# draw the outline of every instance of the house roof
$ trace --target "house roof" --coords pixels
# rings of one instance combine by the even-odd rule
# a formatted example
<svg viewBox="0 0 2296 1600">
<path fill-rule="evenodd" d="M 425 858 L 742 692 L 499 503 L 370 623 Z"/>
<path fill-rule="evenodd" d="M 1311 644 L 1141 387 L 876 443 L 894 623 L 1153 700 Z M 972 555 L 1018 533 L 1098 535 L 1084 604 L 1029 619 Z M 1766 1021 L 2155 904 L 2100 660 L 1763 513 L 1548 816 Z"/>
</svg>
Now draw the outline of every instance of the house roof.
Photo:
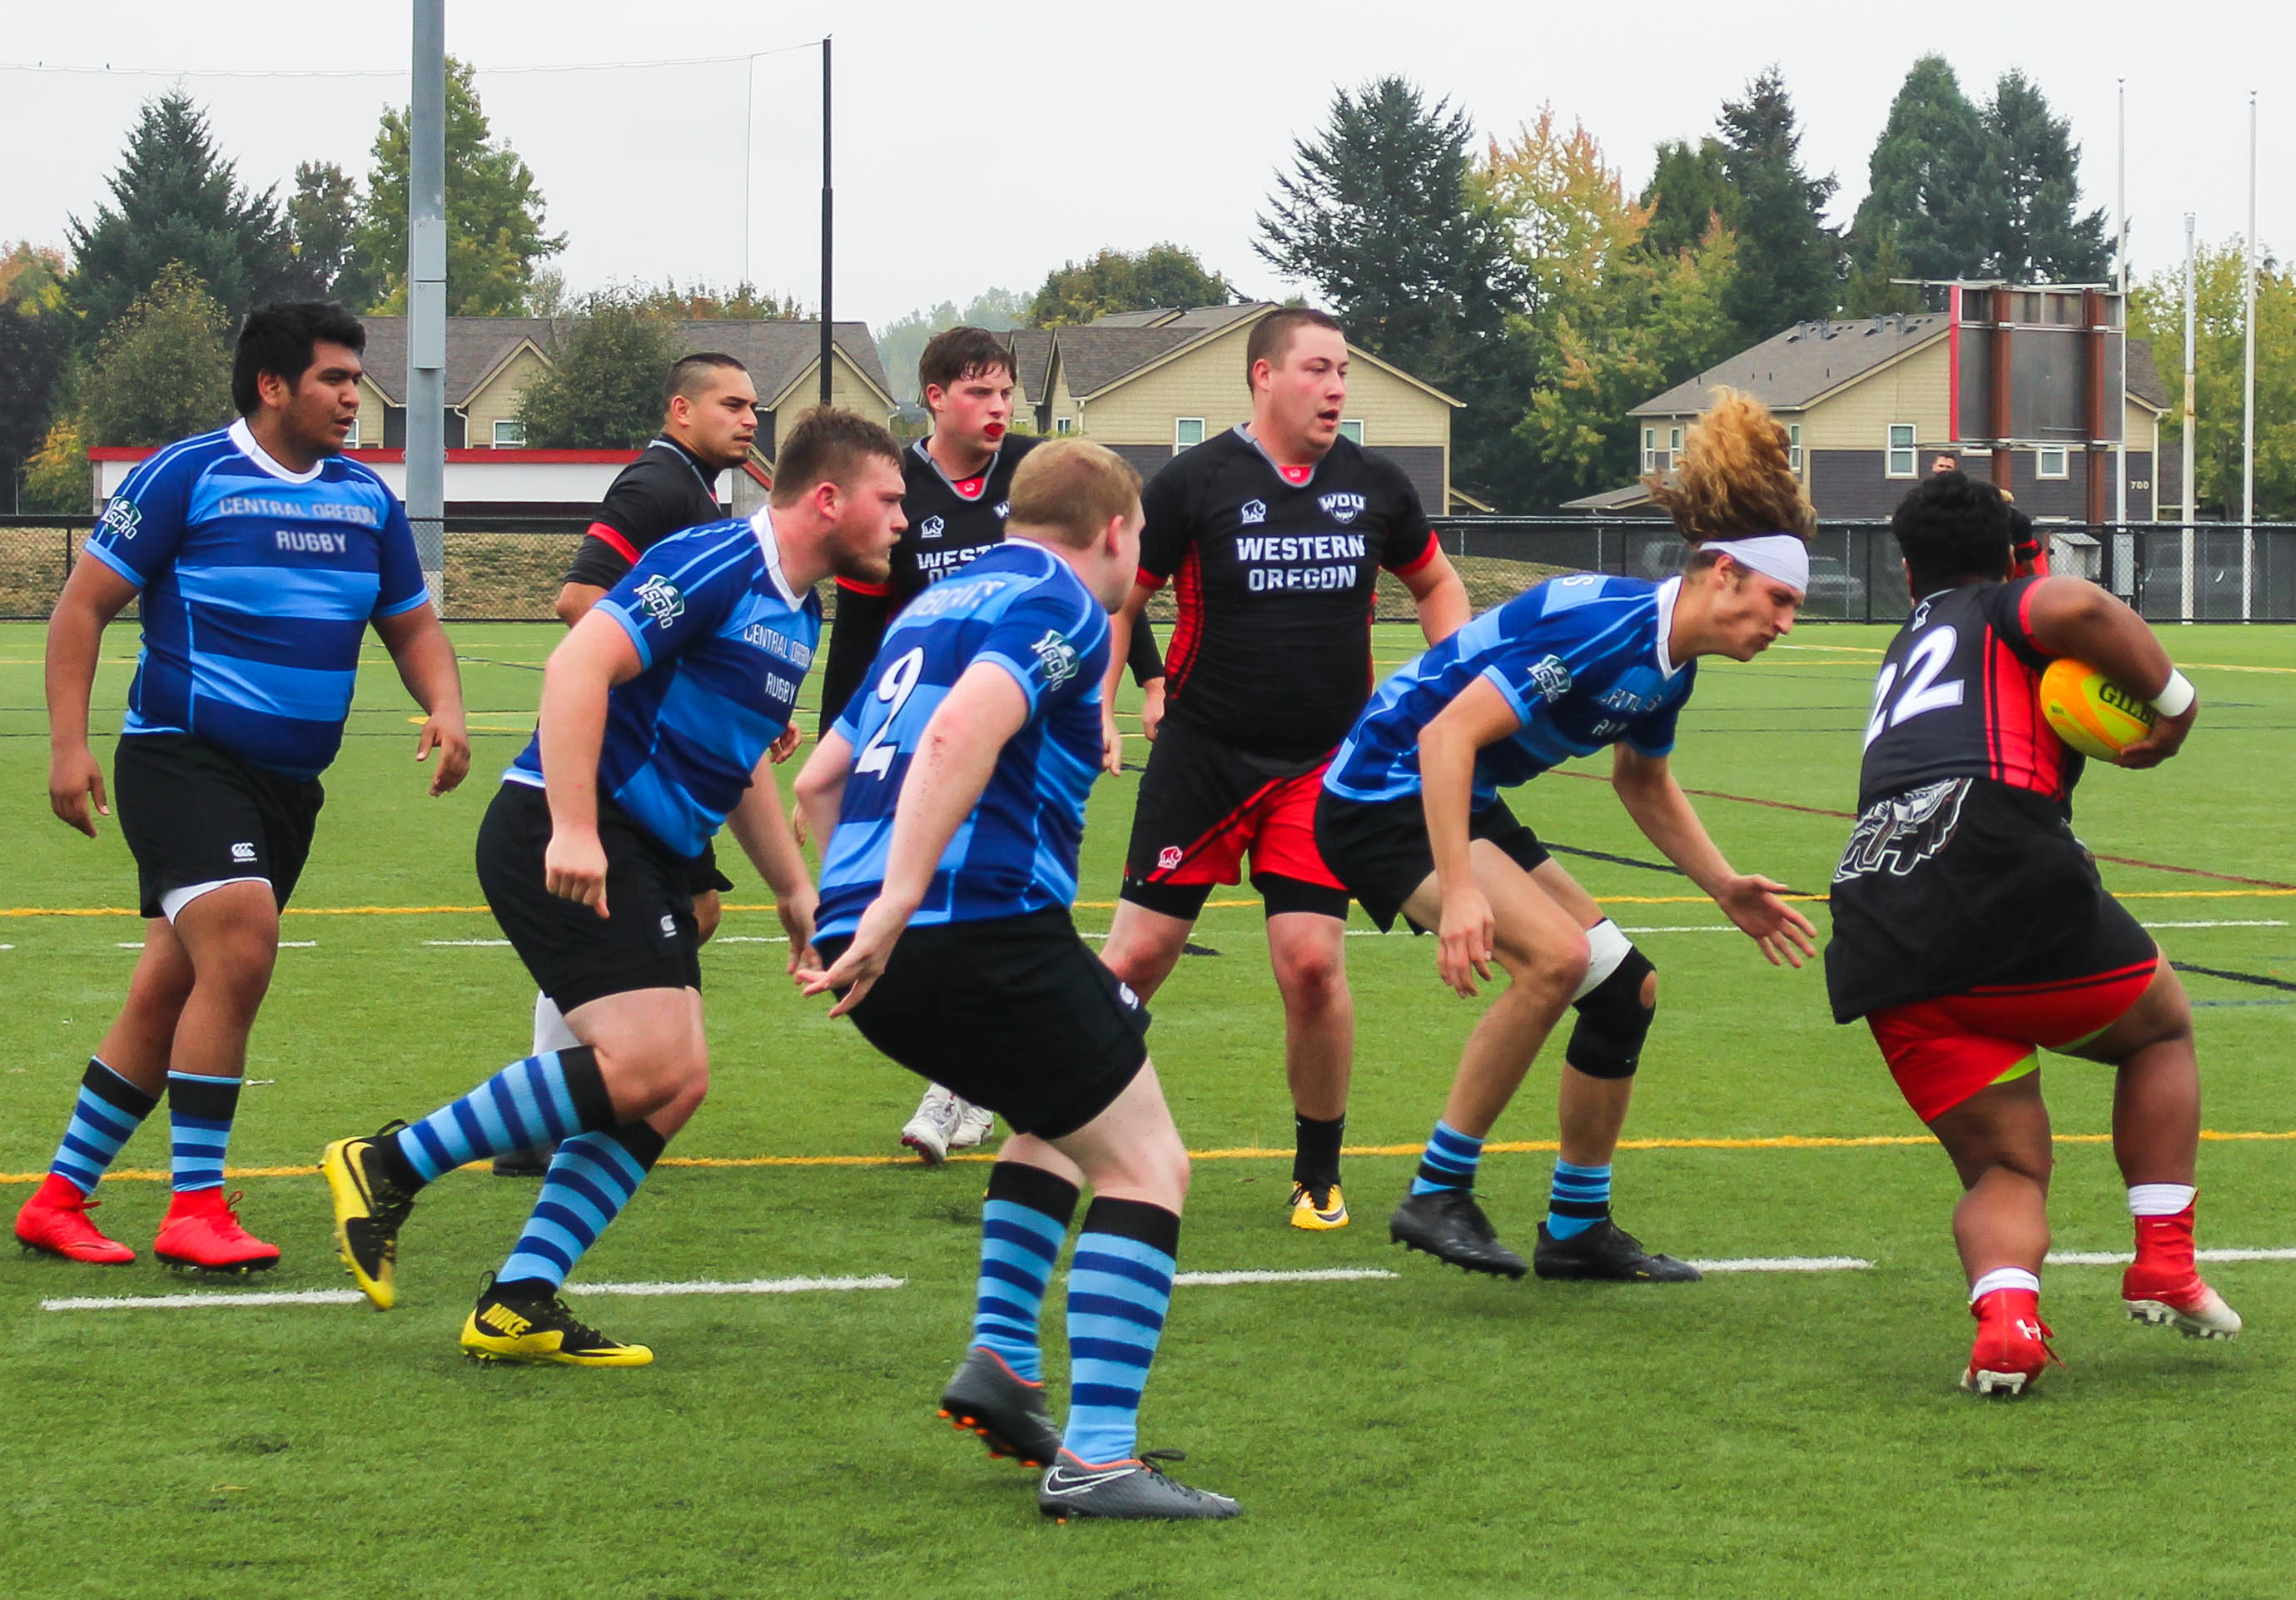
<svg viewBox="0 0 2296 1600">
<path fill-rule="evenodd" d="M 1015 381 L 1031 404 L 1044 401 L 1050 394 L 1050 370 L 1054 338 L 1052 329 L 1016 329 L 1001 335 L 1009 341 L 1016 364 Z"/>
<path fill-rule="evenodd" d="M 1775 410 L 1799 410 L 1833 390 L 1943 335 L 1949 325 L 1944 314 L 1930 313 L 1839 322 L 1824 321 L 1801 323 L 1734 355 L 1632 408 L 1629 415 L 1692 414 L 1704 409 L 1715 385 L 1726 385 L 1750 394 Z"/>
<path fill-rule="evenodd" d="M 2169 407 L 2169 396 L 2160 373 L 2149 339 L 2128 337 L 2125 342 L 2125 386 L 2129 395 L 2157 411 L 2165 412 Z"/>
<path fill-rule="evenodd" d="M 1071 394 L 1086 398 L 1115 384 L 1160 357 L 1208 337 L 1207 330 L 1092 324 L 1059 328 L 1054 335 Z"/>
<path fill-rule="evenodd" d="M 784 392 L 816 359 L 819 336 L 818 321 L 765 321 L 753 318 L 684 321 L 676 325 L 685 351 L 718 350 L 735 357 L 748 367 L 760 397 L 770 399 Z M 461 406 L 523 341 L 530 341 L 545 358 L 554 357 L 562 342 L 567 319 L 498 316 L 451 316 L 447 319 L 446 403 Z M 368 333 L 365 359 L 368 377 L 392 405 L 403 405 L 407 357 L 406 317 L 372 316 L 362 319 Z M 884 370 L 865 322 L 840 322 L 832 329 L 837 348 L 892 404 Z"/>
</svg>

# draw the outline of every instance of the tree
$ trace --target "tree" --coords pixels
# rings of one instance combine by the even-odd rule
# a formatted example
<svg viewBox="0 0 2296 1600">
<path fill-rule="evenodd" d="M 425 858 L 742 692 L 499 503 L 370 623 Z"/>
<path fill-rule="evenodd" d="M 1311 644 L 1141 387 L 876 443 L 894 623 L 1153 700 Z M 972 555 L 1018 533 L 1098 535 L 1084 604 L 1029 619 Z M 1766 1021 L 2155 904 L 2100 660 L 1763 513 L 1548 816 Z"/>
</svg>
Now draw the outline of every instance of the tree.
<svg viewBox="0 0 2296 1600">
<path fill-rule="evenodd" d="M 477 96 L 471 65 L 450 57 L 447 63 L 446 118 L 447 299 L 449 315 L 508 315 L 523 313 L 538 264 L 565 249 L 565 236 L 544 234 L 545 205 L 532 172 L 506 141 L 496 140 Z M 408 112 L 394 107 L 385 112 L 372 150 L 373 159 L 349 270 L 339 287 L 355 310 L 405 311 L 411 145 Z"/>
<path fill-rule="evenodd" d="M 1083 262 L 1070 261 L 1049 274 L 1035 297 L 1029 312 L 1029 325 L 1039 327 L 1083 324 L 1106 313 L 1226 304 L 1235 299 L 1235 290 L 1222 275 L 1207 269 L 1193 250 L 1166 242 L 1135 253 L 1103 249 Z"/>
<path fill-rule="evenodd" d="M 968 325 L 1001 332 L 1026 325 L 1034 297 L 1019 291 L 993 287 L 981 292 L 963 308 L 947 300 L 929 308 L 920 308 L 885 324 L 877 331 L 878 349 L 897 399 L 906 405 L 918 400 L 915 365 L 931 338 L 951 326 Z"/>
<path fill-rule="evenodd" d="M 660 431 L 663 410 L 661 386 L 665 372 L 685 352 L 674 323 L 634 291 L 607 291 L 589 297 L 561 343 L 555 365 L 525 390 L 519 409 L 529 448 L 624 448 L 642 446 Z"/>
<path fill-rule="evenodd" d="M 1829 316 L 1837 304 L 1840 253 L 1837 235 L 1823 223 L 1822 210 L 1837 186 L 1832 176 L 1813 179 L 1804 174 L 1799 160 L 1800 135 L 1793 110 L 1778 69 L 1772 65 L 1751 83 L 1742 100 L 1725 103 L 1719 122 L 1728 177 L 1741 197 L 1735 272 L 1724 293 L 1724 306 L 1746 343 L 1767 338 L 1795 322 Z"/>
<path fill-rule="evenodd" d="M 336 284 L 348 265 L 360 216 L 355 182 L 334 162 L 302 162 L 297 166 L 295 192 L 287 202 L 286 212 L 294 258 L 287 288 L 288 298 L 322 299 L 336 298 Z"/>
<path fill-rule="evenodd" d="M 0 259 L 0 472 L 6 473 L 6 491 L 0 494 L 0 505 L 14 505 L 18 475 L 45 437 L 53 411 L 53 399 L 72 342 L 73 323 L 62 304 L 61 256 L 23 242 Z"/>
<path fill-rule="evenodd" d="M 2112 249 L 2103 207 L 2079 215 L 2079 146 L 2070 140 L 2070 120 L 2054 115 L 2038 87 L 2013 68 L 2001 78 L 1984 119 L 2002 170 L 1999 201 L 1989 236 L 1988 253 L 1991 270 L 2015 282 L 2102 282 L 2112 270 Z"/>
<path fill-rule="evenodd" d="M 1312 141 L 1294 141 L 1292 164 L 1259 219 L 1255 250 L 1284 277 L 1312 285 L 1347 325 L 1351 341 L 1466 403 L 1454 427 L 1453 477 L 1480 497 L 1503 500 L 1527 493 L 1533 464 L 1510 433 L 1530 386 L 1525 352 L 1510 342 L 1507 319 L 1525 288 L 1505 218 L 1471 181 L 1471 120 L 1439 100 L 1431 107 L 1409 81 L 1390 76 L 1355 91 L 1338 91 L 1325 128 Z"/>
<path fill-rule="evenodd" d="M 699 281 L 682 289 L 673 277 L 658 286 L 635 289 L 637 303 L 672 320 L 796 320 L 805 316 L 804 308 L 794 296 L 784 296 L 760 290 L 745 281 L 729 288 L 718 288 Z"/>
<path fill-rule="evenodd" d="M 1852 267 L 1843 290 L 1842 310 L 1850 316 L 1914 313 L 1924 308 L 1921 291 L 1910 283 L 1898 281 L 1915 275 L 1898 250 L 1896 228 L 1885 226 L 1872 245 L 1870 260 Z"/>
<path fill-rule="evenodd" d="M 2244 242 L 2235 236 L 2220 246 L 2202 245 L 2195 253 L 2195 503 L 2236 519 L 2242 505 Z M 2259 258 L 2257 287 L 2258 342 L 2255 499 L 2259 518 L 2284 518 L 2296 513 L 2296 272 L 2267 258 Z M 2181 452 L 2184 274 L 2181 264 L 2132 287 L 2128 332 L 2151 341 L 2155 360 L 2171 391 L 2169 414 L 2161 420 L 2159 447 L 2164 459 Z"/>
<path fill-rule="evenodd" d="M 1901 85 L 1869 160 L 1870 190 L 1857 209 L 1849 234 L 1850 254 L 1857 265 L 1870 267 L 1885 239 L 1892 243 L 1906 275 L 1939 280 L 1986 275 L 2005 196 L 2000 150 L 1980 111 L 1964 94 L 1953 69 L 1943 56 L 1932 53 L 1918 59 Z"/>
<path fill-rule="evenodd" d="M 199 279 L 226 316 L 234 318 L 279 291 L 292 267 L 291 243 L 272 191 L 252 195 L 238 184 L 234 164 L 220 158 L 203 114 L 184 91 L 174 90 L 144 104 L 119 168 L 108 182 L 112 203 L 100 205 L 92 222 L 70 221 L 67 233 L 77 262 L 67 284 L 69 301 L 80 316 L 79 339 L 87 349 L 155 284 L 167 265 L 179 262 Z"/>
<path fill-rule="evenodd" d="M 1694 149 L 1685 141 L 1660 142 L 1652 175 L 1639 200 L 1652 214 L 1643 248 L 1655 258 L 1670 258 L 1701 245 L 1716 222 L 1726 227 L 1735 226 L 1740 198 L 1728 176 L 1728 152 L 1718 140 L 1707 136 Z"/>
<path fill-rule="evenodd" d="M 86 516 L 94 506 L 93 475 L 85 444 L 70 418 L 60 418 L 49 427 L 38 449 L 27 460 L 20 497 L 21 510 L 31 513 L 46 512 Z"/>
<path fill-rule="evenodd" d="M 231 417 L 229 322 L 222 307 L 187 265 L 171 262 L 162 268 L 152 290 L 118 319 L 92 352 L 76 386 L 79 402 L 74 426 L 89 446 L 155 447 L 224 425 Z"/>
</svg>

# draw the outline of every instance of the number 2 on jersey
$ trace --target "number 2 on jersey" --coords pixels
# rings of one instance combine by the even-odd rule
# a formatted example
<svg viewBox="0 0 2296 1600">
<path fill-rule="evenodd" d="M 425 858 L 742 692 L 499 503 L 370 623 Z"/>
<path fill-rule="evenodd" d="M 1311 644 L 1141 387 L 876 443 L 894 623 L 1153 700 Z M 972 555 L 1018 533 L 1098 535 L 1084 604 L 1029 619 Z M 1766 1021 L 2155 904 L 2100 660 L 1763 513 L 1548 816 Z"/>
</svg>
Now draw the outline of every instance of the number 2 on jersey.
<svg viewBox="0 0 2296 1600">
<path fill-rule="evenodd" d="M 1940 625 L 1920 638 L 1905 661 L 1902 681 L 1896 663 L 1884 668 L 1876 685 L 1873 712 L 1864 736 L 1864 745 L 1870 746 L 1886 727 L 1898 726 L 1923 713 L 1963 704 L 1964 685 L 1957 678 L 1940 684 L 1934 681 L 1955 652 L 1958 632 L 1951 625 Z M 1893 705 L 1891 700 L 1892 687 L 1900 688 Z"/>
<path fill-rule="evenodd" d="M 882 776 L 890 770 L 896 750 L 888 741 L 894 721 L 921 677 L 924 651 L 917 646 L 898 657 L 881 676 L 874 692 L 878 701 L 889 702 L 883 721 L 864 747 L 855 763 L 854 771 L 859 775 Z"/>
</svg>

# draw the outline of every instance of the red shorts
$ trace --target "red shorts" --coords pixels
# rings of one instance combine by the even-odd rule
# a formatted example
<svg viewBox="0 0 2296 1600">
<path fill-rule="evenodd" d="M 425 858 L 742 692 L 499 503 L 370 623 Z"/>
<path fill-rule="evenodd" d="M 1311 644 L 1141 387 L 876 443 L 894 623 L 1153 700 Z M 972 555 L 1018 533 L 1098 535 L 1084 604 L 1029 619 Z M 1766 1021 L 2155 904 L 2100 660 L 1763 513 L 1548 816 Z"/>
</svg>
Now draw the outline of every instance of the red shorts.
<svg viewBox="0 0 2296 1600">
<path fill-rule="evenodd" d="M 1349 894 L 1324 862 L 1316 843 L 1315 818 L 1327 758 L 1300 770 L 1263 764 L 1175 718 L 1167 718 L 1144 771 L 1128 857 L 1123 898 L 1162 913 L 1193 919 L 1214 885 L 1237 883 L 1249 852 L 1251 875 L 1270 912 L 1308 911 L 1345 917 Z"/>
<path fill-rule="evenodd" d="M 2158 955 L 2141 963 L 2083 978 L 2036 984 L 1994 986 L 1876 1011 L 1866 1018 L 1901 1092 L 1918 1116 L 1928 1123 L 1994 1083 L 2019 1075 L 2038 1047 L 2060 1049 L 2098 1033 L 2123 1016 L 2151 984 L 2158 966 Z"/>
</svg>

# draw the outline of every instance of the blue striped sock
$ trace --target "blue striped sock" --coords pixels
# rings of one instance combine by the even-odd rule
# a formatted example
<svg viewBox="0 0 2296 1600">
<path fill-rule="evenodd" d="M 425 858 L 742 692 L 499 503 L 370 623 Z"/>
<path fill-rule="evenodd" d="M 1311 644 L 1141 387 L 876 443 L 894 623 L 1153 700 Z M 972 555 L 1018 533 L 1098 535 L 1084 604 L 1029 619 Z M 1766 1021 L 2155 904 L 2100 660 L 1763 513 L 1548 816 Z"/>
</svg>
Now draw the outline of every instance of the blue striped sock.
<svg viewBox="0 0 2296 1600">
<path fill-rule="evenodd" d="M 1008 1160 L 993 1166 L 983 1210 L 981 1253 L 972 1343 L 996 1354 L 1020 1377 L 1031 1383 L 1042 1381 L 1039 1329 L 1042 1304 L 1078 1199 L 1077 1186 L 1039 1169 Z"/>
<path fill-rule="evenodd" d="M 1071 1361 L 1070 1410 L 1062 1444 L 1066 1449 L 1087 1464 L 1105 1464 L 1134 1456 L 1142 1391 L 1166 1320 L 1174 1275 L 1179 1218 L 1175 1213 L 1144 1202 L 1096 1198 L 1086 1212 L 1068 1277 L 1067 1321 Z"/>
<path fill-rule="evenodd" d="M 1417 1195 L 1449 1189 L 1473 1189 L 1484 1140 L 1462 1134 L 1439 1119 L 1423 1151 L 1422 1161 L 1410 1189 L 1411 1194 Z"/>
<path fill-rule="evenodd" d="M 223 1186 L 226 1153 L 242 1080 L 169 1071 L 168 1096 L 172 1137 L 172 1188 L 176 1194 L 217 1188 Z"/>
<path fill-rule="evenodd" d="M 97 1057 L 91 1057 L 80 1087 L 73 1114 L 49 1169 L 87 1194 L 93 1192 L 121 1147 L 158 1104 L 157 1098 L 140 1089 Z"/>
<path fill-rule="evenodd" d="M 635 1194 L 668 1142 L 647 1124 L 639 1121 L 608 1131 L 586 1132 L 562 1141 L 550 1162 L 537 1202 L 513 1251 L 497 1275 L 497 1284 L 540 1280 L 554 1291 Z"/>
<path fill-rule="evenodd" d="M 617 1124 L 593 1051 L 585 1046 L 529 1057 L 511 1064 L 465 1095 L 395 1135 L 398 1149 L 425 1184 L 459 1165 L 490 1156 L 545 1145 L 586 1131 L 603 1131 Z"/>
<path fill-rule="evenodd" d="M 1557 1240 L 1573 1237 L 1610 1217 L 1612 1166 L 1580 1166 L 1557 1160 L 1553 1175 L 1547 1230 Z"/>
</svg>

